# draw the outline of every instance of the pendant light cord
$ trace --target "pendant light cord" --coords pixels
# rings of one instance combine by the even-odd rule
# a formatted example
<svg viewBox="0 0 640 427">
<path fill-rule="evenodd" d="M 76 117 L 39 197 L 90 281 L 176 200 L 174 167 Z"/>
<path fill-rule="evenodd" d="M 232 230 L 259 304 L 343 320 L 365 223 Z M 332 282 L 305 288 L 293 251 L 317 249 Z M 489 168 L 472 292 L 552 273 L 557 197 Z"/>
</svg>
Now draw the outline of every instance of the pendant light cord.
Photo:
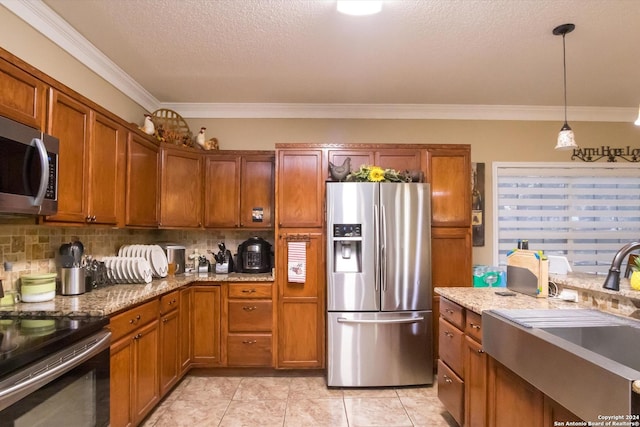
<svg viewBox="0 0 640 427">
<path fill-rule="evenodd" d="M 563 62 L 564 78 L 563 83 L 564 81 L 564 108 L 565 124 L 567 124 L 567 81 L 566 74 L 567 76 L 566 67 L 566 58 L 565 37 L 565 33 L 562 34 L 563 44 Z"/>
</svg>

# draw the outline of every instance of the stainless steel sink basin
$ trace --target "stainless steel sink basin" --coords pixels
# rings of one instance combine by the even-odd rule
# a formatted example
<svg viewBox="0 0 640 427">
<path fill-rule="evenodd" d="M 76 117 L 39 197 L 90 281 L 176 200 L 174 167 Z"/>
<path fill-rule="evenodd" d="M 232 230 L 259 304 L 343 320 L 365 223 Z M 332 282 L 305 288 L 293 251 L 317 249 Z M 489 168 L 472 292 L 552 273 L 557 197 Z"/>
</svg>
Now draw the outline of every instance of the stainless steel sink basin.
<svg viewBox="0 0 640 427">
<path fill-rule="evenodd" d="M 640 379 L 640 322 L 621 318 L 594 310 L 573 309 L 569 310 L 491 310 L 483 312 L 483 347 L 488 354 L 543 392 L 586 421 L 598 422 L 601 415 L 624 415 L 640 413 L 640 396 L 633 391 L 633 382 Z"/>
<path fill-rule="evenodd" d="M 576 345 L 638 371 L 640 371 L 640 329 L 635 327 L 619 325 L 621 326 L 577 327 L 542 328 L 543 330 L 555 336 L 568 341 Z"/>
</svg>

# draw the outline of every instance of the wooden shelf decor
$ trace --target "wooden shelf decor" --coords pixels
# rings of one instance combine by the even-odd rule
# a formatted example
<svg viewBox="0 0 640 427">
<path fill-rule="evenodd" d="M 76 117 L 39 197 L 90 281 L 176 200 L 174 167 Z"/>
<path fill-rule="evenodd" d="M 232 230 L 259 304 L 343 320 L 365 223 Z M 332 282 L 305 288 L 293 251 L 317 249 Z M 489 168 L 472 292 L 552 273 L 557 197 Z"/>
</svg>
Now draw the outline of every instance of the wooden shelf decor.
<svg viewBox="0 0 640 427">
<path fill-rule="evenodd" d="M 175 111 L 168 109 L 158 109 L 152 113 L 152 121 L 154 122 L 155 130 L 155 137 L 161 142 L 166 142 L 189 147 L 194 147 L 193 136 L 188 125 L 182 117 Z"/>
</svg>

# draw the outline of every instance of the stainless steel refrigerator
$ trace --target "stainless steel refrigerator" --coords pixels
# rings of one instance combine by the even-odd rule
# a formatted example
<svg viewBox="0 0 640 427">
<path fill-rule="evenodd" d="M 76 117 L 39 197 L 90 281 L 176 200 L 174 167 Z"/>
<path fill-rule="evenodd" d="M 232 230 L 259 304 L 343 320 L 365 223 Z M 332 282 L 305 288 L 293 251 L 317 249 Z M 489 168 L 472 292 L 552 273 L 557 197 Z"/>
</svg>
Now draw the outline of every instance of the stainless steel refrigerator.
<svg viewBox="0 0 640 427">
<path fill-rule="evenodd" d="M 391 386 L 433 384 L 432 290 L 431 277 L 430 189 L 427 183 L 340 183 L 328 182 L 326 186 L 327 204 L 327 269 L 328 385 L 346 387 Z"/>
</svg>

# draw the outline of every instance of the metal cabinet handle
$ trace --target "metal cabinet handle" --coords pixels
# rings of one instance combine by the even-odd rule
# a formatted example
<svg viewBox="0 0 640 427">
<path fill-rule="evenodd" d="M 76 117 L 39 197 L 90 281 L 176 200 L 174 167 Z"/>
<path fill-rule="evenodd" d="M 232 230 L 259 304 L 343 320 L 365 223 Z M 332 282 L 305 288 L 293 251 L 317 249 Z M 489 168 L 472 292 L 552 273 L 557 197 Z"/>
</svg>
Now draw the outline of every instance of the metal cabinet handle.
<svg viewBox="0 0 640 427">
<path fill-rule="evenodd" d="M 480 349 L 478 349 L 477 352 L 481 354 L 484 353 L 484 350 Z"/>
<path fill-rule="evenodd" d="M 452 314 L 454 313 L 454 310 L 448 308 L 444 310 L 446 311 L 445 312 Z"/>
<path fill-rule="evenodd" d="M 256 291 L 256 289 L 243 289 L 242 292 L 245 293 L 255 293 Z"/>
<path fill-rule="evenodd" d="M 129 323 L 131 324 L 135 324 L 141 319 L 141 315 L 137 315 L 135 318 L 130 320 Z"/>
<path fill-rule="evenodd" d="M 481 327 L 482 326 L 472 323 L 470 323 L 470 327 L 474 329 L 478 329 L 478 331 Z"/>
<path fill-rule="evenodd" d="M 141 338 L 143 336 L 141 335 L 143 334 L 139 333 L 137 334 L 132 338 L 135 340 L 137 340 Z"/>
<path fill-rule="evenodd" d="M 454 335 L 450 332 L 446 331 L 444 332 L 445 336 L 446 336 L 450 338 L 453 338 Z"/>
<path fill-rule="evenodd" d="M 443 376 L 444 380 L 447 384 L 451 384 L 453 382 L 448 376 L 444 375 Z"/>
<path fill-rule="evenodd" d="M 257 340 L 243 340 L 242 343 L 245 344 L 253 344 L 257 343 Z"/>
<path fill-rule="evenodd" d="M 255 306 L 243 306 L 243 310 L 248 311 L 253 311 L 257 309 L 257 307 Z"/>
<path fill-rule="evenodd" d="M 163 324 L 164 323 L 168 322 L 169 319 L 165 317 L 165 318 L 162 319 Z"/>
</svg>

